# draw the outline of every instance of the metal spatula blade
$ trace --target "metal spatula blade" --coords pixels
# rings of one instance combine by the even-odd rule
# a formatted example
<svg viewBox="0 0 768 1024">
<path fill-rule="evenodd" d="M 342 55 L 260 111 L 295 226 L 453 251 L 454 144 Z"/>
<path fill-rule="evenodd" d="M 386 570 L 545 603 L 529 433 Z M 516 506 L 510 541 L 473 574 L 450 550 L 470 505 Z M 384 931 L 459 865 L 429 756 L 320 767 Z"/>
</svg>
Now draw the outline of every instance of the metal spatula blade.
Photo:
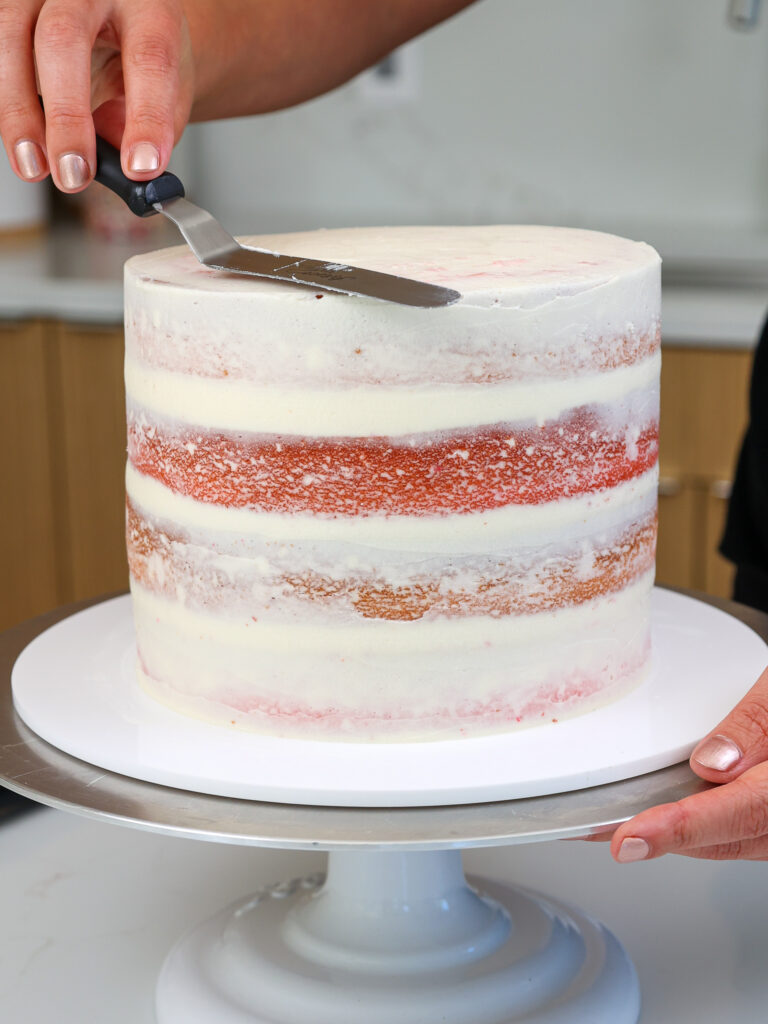
<svg viewBox="0 0 768 1024">
<path fill-rule="evenodd" d="M 274 279 L 352 295 L 360 295 L 411 306 L 436 307 L 448 305 L 460 298 L 460 294 L 454 290 L 394 275 L 333 263 L 284 255 L 241 245 L 206 211 L 180 197 L 156 203 L 155 207 L 177 226 L 200 262 L 213 269 Z"/>
<path fill-rule="evenodd" d="M 118 151 L 101 139 L 97 139 L 97 168 L 95 179 L 119 195 L 136 215 L 145 217 L 160 212 L 177 226 L 199 261 L 212 269 L 288 282 L 334 292 L 369 297 L 410 306 L 433 308 L 450 305 L 461 297 L 455 290 L 406 278 L 337 263 L 284 255 L 240 245 L 208 212 L 185 199 L 183 185 L 177 177 L 167 172 L 149 182 L 137 183 L 123 176 Z"/>
</svg>

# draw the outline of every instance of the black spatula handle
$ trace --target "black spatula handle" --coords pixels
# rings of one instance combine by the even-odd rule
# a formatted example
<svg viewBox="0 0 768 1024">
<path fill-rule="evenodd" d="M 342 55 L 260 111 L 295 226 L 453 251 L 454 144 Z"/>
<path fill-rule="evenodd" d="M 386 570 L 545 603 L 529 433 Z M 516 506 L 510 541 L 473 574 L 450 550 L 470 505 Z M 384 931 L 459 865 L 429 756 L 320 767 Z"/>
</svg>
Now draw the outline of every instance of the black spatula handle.
<svg viewBox="0 0 768 1024">
<path fill-rule="evenodd" d="M 126 177 L 122 170 L 119 151 L 103 139 L 97 136 L 97 164 L 95 180 L 107 187 L 120 197 L 134 214 L 140 217 L 150 216 L 158 212 L 153 208 L 153 204 L 184 196 L 185 192 L 182 182 L 172 173 L 166 172 L 149 181 L 137 182 Z"/>
</svg>

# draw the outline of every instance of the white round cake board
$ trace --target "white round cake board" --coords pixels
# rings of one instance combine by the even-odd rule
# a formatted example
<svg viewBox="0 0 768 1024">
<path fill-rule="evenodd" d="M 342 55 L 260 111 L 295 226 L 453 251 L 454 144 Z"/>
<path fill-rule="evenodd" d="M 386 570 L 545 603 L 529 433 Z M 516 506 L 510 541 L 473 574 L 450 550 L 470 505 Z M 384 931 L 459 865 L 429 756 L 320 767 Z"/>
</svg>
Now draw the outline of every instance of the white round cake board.
<svg viewBox="0 0 768 1024">
<path fill-rule="evenodd" d="M 553 724 L 473 739 L 393 744 L 311 742 L 267 737 L 207 723 L 175 713 L 146 696 L 135 679 L 135 645 L 129 596 L 111 599 L 64 619 L 36 638 L 21 654 L 12 671 L 15 707 L 28 726 L 48 742 L 78 758 L 108 770 L 158 784 L 220 796 L 320 806 L 396 807 L 462 804 L 540 796 L 610 783 L 667 767 L 686 759 L 699 739 L 718 724 L 756 680 L 768 662 L 768 647 L 757 634 L 733 617 L 691 597 L 655 589 L 652 604 L 652 666 L 641 687 L 604 708 Z"/>
</svg>

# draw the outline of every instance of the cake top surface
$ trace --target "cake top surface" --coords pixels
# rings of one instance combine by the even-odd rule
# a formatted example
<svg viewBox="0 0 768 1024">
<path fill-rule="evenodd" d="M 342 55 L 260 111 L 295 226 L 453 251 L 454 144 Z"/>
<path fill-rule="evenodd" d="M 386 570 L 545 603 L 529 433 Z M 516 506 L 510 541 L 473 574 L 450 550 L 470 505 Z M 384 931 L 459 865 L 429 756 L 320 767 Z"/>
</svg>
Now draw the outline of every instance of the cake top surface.
<svg viewBox="0 0 768 1024">
<path fill-rule="evenodd" d="M 519 225 L 515 226 L 461 226 L 348 228 L 241 238 L 245 245 L 287 255 L 337 262 L 412 278 L 457 289 L 463 295 L 459 304 L 474 306 L 527 306 L 585 292 L 631 274 L 656 269 L 661 261 L 650 245 L 599 232 L 570 228 Z M 133 257 L 126 266 L 126 276 L 145 285 L 215 292 L 230 292 L 262 298 L 306 297 L 308 289 L 279 282 L 213 271 L 203 267 L 185 245 Z"/>
</svg>

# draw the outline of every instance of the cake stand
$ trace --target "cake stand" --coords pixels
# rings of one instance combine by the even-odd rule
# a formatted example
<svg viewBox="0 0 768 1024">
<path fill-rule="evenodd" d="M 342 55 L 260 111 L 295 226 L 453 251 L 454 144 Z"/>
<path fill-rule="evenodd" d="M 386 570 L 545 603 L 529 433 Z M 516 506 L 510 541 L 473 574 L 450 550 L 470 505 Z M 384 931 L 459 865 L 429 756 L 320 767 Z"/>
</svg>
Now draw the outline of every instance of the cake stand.
<svg viewBox="0 0 768 1024">
<path fill-rule="evenodd" d="M 432 807 L 321 807 L 223 797 L 164 786 L 97 768 L 45 742 L 23 722 L 13 707 L 9 683 L 12 665 L 31 641 L 84 606 L 72 606 L 18 627 L 0 637 L 0 778 L 9 788 L 44 803 L 111 822 L 184 837 L 239 844 L 329 851 L 328 875 L 282 881 L 253 893 L 180 939 L 163 964 L 155 996 L 158 1024 L 358 1024 L 364 1018 L 372 1024 L 434 1024 L 511 1024 L 514 1020 L 548 1024 L 634 1024 L 639 1014 L 639 988 L 634 968 L 614 935 L 585 913 L 545 896 L 480 880 L 465 881 L 460 861 L 461 848 L 531 842 L 588 835 L 608 830 L 647 807 L 709 788 L 683 764 L 570 793 Z M 764 637 L 768 637 L 768 617 L 725 602 L 708 600 Z"/>
</svg>

